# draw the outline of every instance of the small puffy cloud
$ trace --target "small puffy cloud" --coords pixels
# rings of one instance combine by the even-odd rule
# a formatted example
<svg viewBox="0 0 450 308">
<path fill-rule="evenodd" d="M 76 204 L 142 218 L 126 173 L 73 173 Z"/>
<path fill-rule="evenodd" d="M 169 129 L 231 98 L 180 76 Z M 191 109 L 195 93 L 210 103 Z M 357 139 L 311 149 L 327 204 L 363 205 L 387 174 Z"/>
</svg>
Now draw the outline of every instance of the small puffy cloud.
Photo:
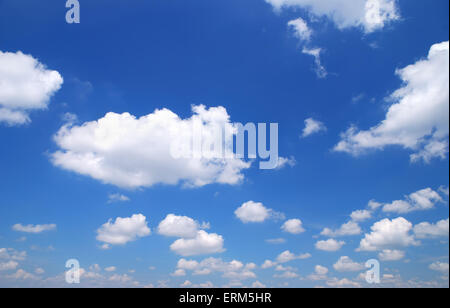
<svg viewBox="0 0 450 308">
<path fill-rule="evenodd" d="M 30 273 L 29 273 L 22 269 L 18 269 L 14 274 L 8 275 L 6 277 L 11 279 L 18 280 L 35 280 L 39 278 L 36 276 Z"/>
<path fill-rule="evenodd" d="M 378 209 L 379 208 L 383 206 L 383 204 L 374 200 L 370 200 L 368 204 L 369 209 L 373 211 Z"/>
<path fill-rule="evenodd" d="M 328 73 L 326 69 L 322 64 L 321 56 L 322 52 L 322 48 L 311 48 L 305 47 L 302 49 L 302 53 L 313 57 L 314 59 L 315 67 L 314 69 L 316 74 L 318 78 L 323 78 L 327 77 Z M 302 136 L 305 137 L 307 136 Z"/>
<path fill-rule="evenodd" d="M 309 41 L 312 35 L 312 31 L 308 26 L 307 22 L 303 19 L 301 18 L 297 18 L 297 19 L 289 21 L 288 25 L 294 32 L 294 34 L 299 40 L 304 41 Z"/>
<path fill-rule="evenodd" d="M 353 212 L 352 212 L 350 216 L 353 221 L 358 222 L 362 222 L 371 218 L 372 216 L 372 215 L 371 211 L 367 210 L 358 210 Z"/>
<path fill-rule="evenodd" d="M 147 224 L 146 217 L 141 214 L 135 214 L 130 217 L 124 218 L 118 217 L 113 223 L 112 219 L 111 219 L 97 230 L 97 240 L 104 243 L 114 245 L 123 245 L 129 242 L 134 241 L 141 237 L 149 236 L 151 232 Z"/>
<path fill-rule="evenodd" d="M 268 287 L 264 284 L 258 281 L 256 281 L 250 286 L 253 288 L 266 288 Z"/>
<path fill-rule="evenodd" d="M 377 125 L 367 130 L 359 130 L 353 126 L 341 135 L 342 139 L 336 146 L 334 150 L 359 155 L 371 149 L 382 149 L 388 146 L 400 146 L 413 152 L 410 158 L 414 162 L 421 160 L 428 162 L 435 157 L 445 158 L 448 152 L 449 122 L 449 41 L 432 46 L 427 58 L 420 60 L 413 64 L 397 71 L 397 73 L 403 81 L 403 86 L 392 94 L 388 99 L 394 102 L 388 110 L 385 119 Z"/>
<path fill-rule="evenodd" d="M 432 224 L 428 222 L 424 222 L 417 224 L 419 225 L 414 226 L 414 233 L 416 237 L 421 239 L 439 237 L 448 237 L 449 235 L 449 219 L 445 219 L 447 220 L 441 220 L 434 224 Z"/>
<path fill-rule="evenodd" d="M 334 239 L 329 239 L 327 240 L 323 240 L 316 242 L 315 247 L 317 248 L 316 249 L 324 251 L 333 252 L 340 250 L 345 243 L 344 241 L 338 241 Z"/>
<path fill-rule="evenodd" d="M 6 262 L 0 262 L 0 271 L 4 271 L 15 270 L 19 264 L 18 262 L 14 261 L 10 261 Z"/>
<path fill-rule="evenodd" d="M 430 269 L 434 271 L 438 271 L 444 274 L 447 274 L 448 276 L 449 270 L 449 265 L 448 263 L 438 262 L 440 261 L 433 263 L 429 266 Z"/>
<path fill-rule="evenodd" d="M 329 237 L 337 237 L 348 236 L 357 235 L 361 234 L 362 231 L 360 227 L 357 222 L 351 221 L 350 222 L 343 224 L 340 228 L 336 230 L 332 230 L 328 228 L 325 228 L 321 233 L 321 235 Z"/>
<path fill-rule="evenodd" d="M 318 275 L 325 275 L 329 272 L 328 268 L 325 267 L 320 265 L 316 265 L 315 268 L 315 273 Z"/>
<path fill-rule="evenodd" d="M 122 202 L 126 202 L 130 201 L 129 197 L 126 196 L 122 194 L 116 193 L 112 194 L 109 194 L 108 197 L 108 203 Z"/>
<path fill-rule="evenodd" d="M 186 276 L 186 271 L 183 269 L 178 269 L 174 271 L 171 275 L 171 276 L 176 277 L 181 277 Z"/>
<path fill-rule="evenodd" d="M 111 267 L 107 267 L 106 266 L 105 271 L 109 272 L 113 272 L 116 271 L 117 268 L 114 266 L 109 266 Z"/>
<path fill-rule="evenodd" d="M 34 274 L 41 275 L 45 273 L 45 270 L 42 268 L 36 268 L 34 272 L 36 273 Z"/>
<path fill-rule="evenodd" d="M 30 55 L 26 55 L 19 51 L 17 53 L 5 52 L 0 51 L 0 123 L 5 123 L 9 125 L 22 125 L 30 122 L 29 113 L 35 110 L 42 110 L 47 109 L 50 99 L 61 87 L 63 79 L 57 71 L 48 70 L 44 65 Z"/>
<path fill-rule="evenodd" d="M 334 278 L 329 280 L 325 283 L 330 287 L 335 288 L 359 288 L 362 286 L 357 282 L 353 281 L 346 278 L 344 278 L 340 280 L 336 278 Z"/>
<path fill-rule="evenodd" d="M 305 125 L 305 126 L 302 132 L 302 137 L 305 138 L 317 133 L 327 130 L 325 126 L 322 122 L 313 119 L 313 118 L 309 118 L 304 121 Z"/>
<path fill-rule="evenodd" d="M 388 219 L 384 219 L 375 223 L 371 228 L 372 232 L 366 235 L 361 241 L 358 250 L 361 251 L 374 251 L 388 249 L 392 249 L 398 247 L 406 247 L 419 244 L 411 233 L 413 227 L 412 223 L 402 217 L 392 220 Z"/>
<path fill-rule="evenodd" d="M 427 188 L 422 190 L 415 192 L 406 197 L 406 200 L 397 200 L 389 204 L 385 204 L 383 207 L 383 212 L 390 212 L 402 214 L 409 213 L 414 211 L 418 211 L 429 210 L 434 208 L 437 202 L 443 202 L 441 196 L 436 192 L 430 188 Z"/>
<path fill-rule="evenodd" d="M 283 224 L 281 228 L 284 231 L 293 234 L 300 234 L 306 231 L 305 230 L 303 227 L 302 222 L 300 219 L 290 219 Z"/>
<path fill-rule="evenodd" d="M 295 158 L 291 156 L 290 158 L 280 157 L 279 156 L 278 162 L 278 166 L 277 164 L 276 170 L 279 170 L 284 168 L 288 166 L 291 167 L 292 167 L 296 166 L 297 162 Z"/>
<path fill-rule="evenodd" d="M 245 280 L 249 279 L 256 278 L 256 274 L 252 270 L 256 268 L 256 265 L 252 263 L 245 264 L 241 261 L 235 260 L 228 262 L 226 262 L 219 258 L 208 258 L 199 262 L 191 260 L 180 259 L 177 266 L 177 269 L 187 271 L 192 271 L 194 275 L 209 275 L 215 273 L 222 273 L 224 278 L 230 279 L 234 281 Z"/>
<path fill-rule="evenodd" d="M 237 134 L 237 126 L 230 122 L 230 117 L 224 107 L 208 108 L 202 105 L 192 107 L 193 115 L 189 118 L 183 119 L 168 109 L 156 110 L 152 113 L 138 118 L 128 113 L 119 114 L 111 112 L 96 121 L 88 122 L 78 125 L 64 125 L 53 138 L 60 149 L 51 155 L 51 160 L 54 165 L 76 173 L 91 177 L 102 182 L 124 188 L 132 189 L 148 187 L 158 184 L 176 185 L 180 183 L 190 187 L 199 187 L 214 183 L 235 185 L 240 183 L 244 178 L 242 171 L 249 168 L 251 164 L 230 155 L 233 150 L 229 142 L 223 144 L 222 135 L 217 134 L 219 129 L 232 136 Z M 217 157 L 219 149 L 211 154 L 211 144 L 221 144 L 229 158 Z M 193 144 L 201 137 L 201 153 L 196 153 Z M 185 145 L 191 147 L 177 149 Z M 198 154 L 203 154 L 201 158 L 196 158 Z M 199 131 L 202 136 L 197 136 Z"/>
<path fill-rule="evenodd" d="M 319 0 L 264 0 L 273 6 L 275 10 L 279 11 L 283 9 L 292 9 L 301 8 L 306 10 L 315 17 L 327 17 L 340 29 L 345 29 L 354 27 L 361 28 L 366 33 L 370 33 L 385 27 L 385 25 L 400 18 L 395 0 L 363 0 L 341 1 Z"/>
<path fill-rule="evenodd" d="M 334 269 L 339 272 L 354 272 L 361 271 L 366 268 L 363 264 L 355 262 L 352 259 L 347 256 L 342 256 L 333 266 Z"/>
<path fill-rule="evenodd" d="M 194 238 L 184 239 L 184 238 L 176 240 L 169 248 L 174 252 L 182 256 L 190 256 L 220 253 L 226 251 L 223 247 L 224 243 L 223 237 L 217 234 L 213 233 L 208 233 L 202 230 L 199 230 Z"/>
<path fill-rule="evenodd" d="M 244 223 L 261 223 L 269 219 L 273 218 L 277 219 L 279 218 L 283 218 L 283 214 L 276 212 L 271 209 L 267 208 L 261 203 L 256 202 L 252 201 L 249 201 L 245 203 L 234 212 L 237 218 L 241 220 Z"/>
<path fill-rule="evenodd" d="M 405 255 L 405 252 L 401 250 L 397 250 L 385 249 L 378 254 L 379 259 L 382 261 L 397 261 L 403 259 Z"/>
<path fill-rule="evenodd" d="M 47 231 L 52 231 L 56 229 L 56 225 L 54 224 L 34 225 L 30 224 L 28 225 L 16 224 L 11 228 L 15 231 L 27 233 L 32 233 L 36 234 L 41 233 Z"/>
<path fill-rule="evenodd" d="M 18 251 L 12 248 L 0 248 L 0 259 L 9 260 L 22 261 L 26 259 L 27 255 L 26 251 Z"/>
<path fill-rule="evenodd" d="M 189 238 L 193 238 L 197 236 L 198 230 L 208 226 L 208 224 L 201 225 L 196 221 L 190 217 L 182 216 L 177 216 L 173 214 L 169 214 L 163 221 L 161 221 L 158 227 L 158 233 L 165 236 L 172 237 Z"/>
<path fill-rule="evenodd" d="M 266 269 L 271 268 L 277 265 L 277 262 L 274 262 L 270 260 L 265 260 L 261 267 L 262 269 Z"/>
<path fill-rule="evenodd" d="M 294 260 L 301 259 L 306 259 L 312 256 L 310 254 L 306 254 L 296 255 L 288 250 L 283 252 L 279 255 L 278 255 L 277 259 L 276 259 L 278 263 L 286 263 Z M 268 264 L 270 264 L 269 262 Z"/>
</svg>

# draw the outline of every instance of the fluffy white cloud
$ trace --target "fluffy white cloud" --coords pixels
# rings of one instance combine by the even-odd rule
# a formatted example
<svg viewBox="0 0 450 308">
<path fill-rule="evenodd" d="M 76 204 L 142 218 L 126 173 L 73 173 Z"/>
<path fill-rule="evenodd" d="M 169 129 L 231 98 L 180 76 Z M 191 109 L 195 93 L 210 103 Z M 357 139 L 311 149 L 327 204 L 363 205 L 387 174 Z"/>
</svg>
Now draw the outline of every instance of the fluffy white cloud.
<svg viewBox="0 0 450 308">
<path fill-rule="evenodd" d="M 30 224 L 28 225 L 16 224 L 11 228 L 15 231 L 29 233 L 36 233 L 34 234 L 41 233 L 47 231 L 51 231 L 56 229 L 56 225 L 54 224 L 34 225 Z"/>
<path fill-rule="evenodd" d="M 26 259 L 27 255 L 26 251 L 18 251 L 12 248 L 0 248 L 0 259 L 12 260 L 21 261 Z"/>
<path fill-rule="evenodd" d="M 380 260 L 383 261 L 397 261 L 403 259 L 405 255 L 405 252 L 400 250 L 396 250 L 386 249 L 384 250 L 378 254 Z"/>
<path fill-rule="evenodd" d="M 264 260 L 266 261 L 262 264 L 261 268 L 264 269 L 266 269 L 271 268 L 277 265 L 277 262 L 274 262 L 270 260 Z"/>
<path fill-rule="evenodd" d="M 389 204 L 385 204 L 383 207 L 383 212 L 392 212 L 396 213 L 403 214 L 415 211 L 434 209 L 436 203 L 443 201 L 441 197 L 438 193 L 434 191 L 430 188 L 427 188 L 413 193 L 406 197 L 406 200 L 397 200 Z"/>
<path fill-rule="evenodd" d="M 309 253 L 297 255 L 287 250 L 287 251 L 282 252 L 276 259 L 278 263 L 285 263 L 295 260 L 302 259 L 306 259 L 311 257 L 311 255 Z M 266 264 L 268 265 L 272 264 L 270 262 L 272 261 L 270 261 Z M 277 263 L 274 263 L 274 265 L 277 264 Z"/>
<path fill-rule="evenodd" d="M 357 222 L 352 221 L 348 221 L 350 222 L 343 224 L 340 228 L 336 230 L 332 230 L 328 228 L 325 228 L 321 233 L 321 235 L 331 237 L 349 236 L 361 234 L 362 231 L 360 227 Z"/>
<path fill-rule="evenodd" d="M 116 271 L 117 268 L 114 266 L 109 266 L 111 267 L 107 267 L 106 266 L 105 271 L 109 272 L 113 272 Z"/>
<path fill-rule="evenodd" d="M 171 250 L 178 254 L 182 256 L 190 256 L 199 255 L 220 253 L 226 251 L 223 247 L 224 242 L 223 237 L 217 234 L 213 233 L 210 234 L 202 230 L 199 230 L 194 238 L 184 239 L 184 238 L 176 240 L 170 247 Z"/>
<path fill-rule="evenodd" d="M 234 212 L 237 218 L 241 220 L 244 223 L 261 223 L 271 218 L 281 219 L 285 216 L 283 214 L 276 212 L 271 209 L 267 208 L 261 203 L 256 202 L 252 201 L 249 201 L 245 203 Z"/>
<path fill-rule="evenodd" d="M 197 236 L 199 230 L 209 225 L 205 223 L 201 225 L 196 221 L 190 217 L 182 216 L 177 216 L 173 214 L 169 214 L 163 221 L 161 221 L 158 227 L 158 233 L 162 235 L 172 237 L 189 238 L 193 238 Z"/>
<path fill-rule="evenodd" d="M 194 275 L 209 275 L 217 272 L 222 273 L 224 278 L 235 280 L 244 280 L 254 278 L 256 278 L 256 274 L 252 270 L 256 268 L 256 265 L 252 263 L 245 264 L 239 261 L 235 260 L 228 262 L 226 262 L 219 258 L 208 258 L 199 262 L 191 260 L 180 259 L 177 266 L 178 270 L 188 271 L 192 271 Z"/>
<path fill-rule="evenodd" d="M 372 232 L 368 234 L 367 233 L 360 243 L 359 251 L 372 251 L 388 249 L 399 247 L 405 247 L 413 245 L 418 245 L 418 243 L 410 232 L 412 231 L 413 227 L 411 223 L 402 217 L 392 220 L 384 219 L 375 223 L 371 228 Z"/>
<path fill-rule="evenodd" d="M 103 224 L 97 231 L 97 240 L 103 242 L 107 244 L 118 245 L 122 245 L 135 240 L 140 237 L 144 237 L 149 236 L 151 232 L 147 224 L 146 217 L 141 214 L 135 214 L 130 217 L 124 218 L 118 217 L 113 223 L 111 218 L 107 223 Z"/>
<path fill-rule="evenodd" d="M 329 287 L 336 288 L 350 288 L 348 287 L 354 288 L 358 288 L 362 286 L 357 282 L 344 278 L 340 280 L 336 278 L 332 278 L 334 279 L 331 279 L 326 282 Z"/>
<path fill-rule="evenodd" d="M 399 14 L 396 4 L 396 0 L 264 0 L 269 3 L 277 10 L 289 8 L 304 8 L 317 17 L 327 17 L 333 21 L 339 29 L 343 29 L 351 27 L 361 27 L 367 33 L 383 28 L 386 24 L 399 18 Z"/>
<path fill-rule="evenodd" d="M 0 123 L 4 122 L 10 125 L 20 125 L 30 122 L 29 113 L 34 110 L 39 110 L 46 109 L 49 103 L 50 98 L 59 90 L 63 82 L 61 75 L 57 71 L 47 70 L 46 67 L 30 55 L 26 55 L 21 52 L 13 53 L 0 51 Z"/>
<path fill-rule="evenodd" d="M 302 133 L 302 137 L 304 138 L 312 135 L 316 133 L 318 133 L 322 131 L 326 131 L 326 127 L 325 126 L 322 122 L 315 120 L 313 118 L 309 118 L 304 121 L 305 122 L 305 126 Z"/>
<path fill-rule="evenodd" d="M 328 268 L 325 267 L 320 265 L 316 265 L 315 268 L 315 273 L 318 275 L 326 275 L 328 272 L 329 271 Z"/>
<path fill-rule="evenodd" d="M 415 226 L 414 227 L 414 232 L 417 238 L 421 238 L 422 239 L 426 238 L 441 237 L 448 237 L 449 235 L 449 219 L 445 219 L 447 220 L 442 220 L 436 223 L 437 224 L 432 224 L 428 222 L 423 222 Z"/>
<path fill-rule="evenodd" d="M 2 271 L 15 270 L 19 264 L 18 262 L 14 261 L 10 261 L 6 262 L 0 262 L 0 271 Z"/>
<path fill-rule="evenodd" d="M 449 121 L 449 41 L 433 45 L 430 50 L 428 57 L 402 69 L 397 70 L 397 73 L 404 82 L 403 86 L 392 94 L 389 99 L 395 102 L 390 107 L 384 120 L 379 124 L 366 131 L 360 131 L 355 127 L 351 127 L 346 133 L 342 134 L 342 140 L 336 145 L 335 150 L 358 155 L 370 149 L 381 149 L 392 144 L 400 146 L 415 152 L 411 156 L 412 161 L 423 159 L 426 163 L 435 157 L 445 158 L 448 151 Z"/>
<path fill-rule="evenodd" d="M 294 34 L 299 40 L 304 41 L 309 41 L 312 35 L 312 31 L 308 26 L 305 20 L 301 18 L 297 18 L 297 19 L 289 21 L 288 25 L 294 32 Z"/>
<path fill-rule="evenodd" d="M 344 241 L 337 241 L 334 239 L 329 239 L 327 240 L 323 240 L 316 242 L 315 247 L 317 248 L 316 249 L 325 251 L 332 252 L 340 250 L 345 243 Z"/>
<path fill-rule="evenodd" d="M 302 221 L 298 219 L 290 219 L 283 224 L 281 228 L 284 231 L 293 234 L 300 234 L 304 232 L 305 232 L 305 230 L 302 225 Z"/>
<path fill-rule="evenodd" d="M 336 271 L 343 272 L 351 272 L 362 271 L 365 267 L 363 264 L 355 262 L 350 258 L 347 256 L 342 256 L 333 266 L 333 267 Z"/>
<path fill-rule="evenodd" d="M 357 222 L 361 222 L 371 218 L 372 216 L 372 215 L 371 211 L 367 210 L 359 210 L 352 212 L 352 214 L 350 216 L 353 221 Z"/>
<path fill-rule="evenodd" d="M 449 265 L 448 263 L 438 262 L 440 261 L 433 263 L 428 267 L 432 270 L 437 271 L 438 271 L 444 274 L 447 274 L 448 276 L 449 270 Z"/>
<path fill-rule="evenodd" d="M 211 153 L 211 143 L 223 140 L 216 134 L 223 129 L 232 136 L 237 133 L 236 126 L 229 121 L 230 117 L 224 107 L 208 108 L 201 105 L 192 107 L 194 115 L 190 118 L 182 119 L 168 109 L 157 110 L 145 116 L 137 118 L 128 113 L 118 114 L 110 112 L 99 120 L 85 123 L 79 126 L 75 126 L 71 124 L 64 125 L 54 137 L 55 142 L 61 149 L 51 155 L 53 164 L 60 167 L 119 187 L 130 188 L 149 187 L 158 183 L 175 185 L 181 182 L 187 186 L 202 186 L 213 183 L 230 184 L 238 184 L 244 177 L 241 171 L 250 167 L 251 164 L 237 158 L 220 158 L 216 155 L 207 156 Z M 202 158 L 196 158 L 196 150 L 192 146 L 195 140 L 199 139 L 197 132 L 201 135 Z M 227 154 L 232 154 L 232 146 L 229 141 L 222 146 Z M 190 143 L 191 148 L 181 149 L 177 148 Z M 213 154 L 219 153 L 218 148 Z"/>
</svg>

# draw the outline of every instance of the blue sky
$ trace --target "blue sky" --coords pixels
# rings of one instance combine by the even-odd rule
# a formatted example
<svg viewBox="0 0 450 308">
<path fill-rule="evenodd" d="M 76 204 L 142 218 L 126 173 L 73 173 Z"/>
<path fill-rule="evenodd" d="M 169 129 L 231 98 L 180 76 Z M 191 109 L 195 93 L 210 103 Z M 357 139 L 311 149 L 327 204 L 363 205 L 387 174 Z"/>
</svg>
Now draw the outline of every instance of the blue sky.
<svg viewBox="0 0 450 308">
<path fill-rule="evenodd" d="M 318 1 L 312 6 L 309 0 L 226 0 L 81 1 L 81 24 L 66 24 L 64 2 L 0 0 L 0 188 L 0 286 L 69 286 L 64 282 L 65 261 L 75 257 L 85 271 L 80 286 L 201 286 L 334 287 L 369 286 L 362 277 L 365 261 L 376 258 L 381 262 L 382 286 L 448 286 L 448 190 L 449 182 L 448 137 L 448 1 L 360 0 L 348 8 L 343 1 Z M 193 115 L 192 106 L 224 107 L 225 109 L 205 109 L 205 116 L 215 113 L 229 115 L 231 123 L 279 123 L 279 154 L 292 162 L 276 170 L 260 170 L 257 163 L 235 172 L 224 181 L 206 175 L 207 185 L 184 185 L 210 170 L 205 165 L 191 169 L 158 156 L 169 126 L 179 124 L 154 111 L 165 108 L 187 122 Z M 194 228 L 194 235 L 172 235 L 181 225 L 168 224 L 169 233 L 157 227 L 170 213 L 181 217 L 177 220 Z M 135 130 L 139 118 L 151 114 L 162 121 L 161 136 L 153 129 Z M 140 170 L 155 180 L 130 186 L 121 184 L 133 178 L 127 171 Z M 246 212 L 234 213 L 241 206 L 263 216 L 259 221 L 245 222 Z M 318 76 L 318 62 L 304 51 L 321 48 L 317 58 L 327 75 Z M 320 128 L 302 137 L 308 118 Z M 371 5 L 375 6 L 378 19 L 367 18 Z M 206 234 L 212 244 L 206 249 L 199 234 Z M 351 232 L 339 232 L 339 228 L 350 221 Z M 352 212 L 360 210 L 364 218 L 350 218 Z M 280 244 L 268 243 L 268 239 L 284 239 Z M 185 267 L 180 259 L 196 261 Z M 303 28 L 287 25 L 296 20 Z M 106 163 L 94 164 L 96 158 L 105 159 Z M 118 116 L 126 112 L 137 118 Z M 124 217 L 123 225 L 115 219 Z"/>
</svg>

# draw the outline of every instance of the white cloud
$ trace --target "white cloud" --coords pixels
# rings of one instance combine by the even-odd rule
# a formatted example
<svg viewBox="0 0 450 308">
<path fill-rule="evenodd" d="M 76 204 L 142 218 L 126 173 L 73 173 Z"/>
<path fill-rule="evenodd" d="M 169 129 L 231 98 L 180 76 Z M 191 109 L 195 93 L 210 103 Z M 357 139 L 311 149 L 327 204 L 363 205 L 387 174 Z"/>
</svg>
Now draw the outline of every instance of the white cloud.
<svg viewBox="0 0 450 308">
<path fill-rule="evenodd" d="M 42 268 L 36 268 L 34 272 L 38 275 L 41 275 L 45 273 L 45 270 Z"/>
<path fill-rule="evenodd" d="M 402 217 L 392 220 L 384 219 L 375 223 L 371 228 L 372 232 L 368 234 L 367 233 L 360 243 L 359 251 L 372 251 L 388 249 L 399 247 L 405 247 L 419 244 L 411 233 L 413 227 L 411 223 Z"/>
<path fill-rule="evenodd" d="M 329 272 L 328 268 L 325 267 L 320 265 L 316 265 L 315 268 L 315 273 L 319 275 L 325 275 Z"/>
<path fill-rule="evenodd" d="M 233 260 L 229 262 L 226 262 L 219 258 L 208 258 L 199 262 L 191 260 L 180 259 L 177 266 L 178 269 L 192 271 L 194 275 L 209 275 L 218 272 L 223 274 L 223 278 L 234 280 L 244 280 L 254 278 L 256 278 L 256 274 L 252 270 L 256 268 L 256 265 L 252 263 L 245 264 L 241 261 Z"/>
<path fill-rule="evenodd" d="M 325 251 L 332 252 L 340 250 L 345 243 L 344 241 L 337 241 L 334 239 L 329 239 L 327 240 L 323 240 L 316 242 L 315 247 L 317 248 L 316 249 Z"/>
<path fill-rule="evenodd" d="M 280 157 L 279 156 L 278 162 L 278 166 L 277 164 L 276 170 L 279 170 L 284 168 L 288 166 L 291 167 L 297 166 L 296 165 L 297 163 L 295 158 L 291 156 L 290 158 Z"/>
<path fill-rule="evenodd" d="M 197 236 L 198 230 L 208 226 L 208 224 L 201 225 L 196 221 L 190 217 L 182 216 L 177 216 L 173 214 L 169 214 L 163 221 L 161 221 L 158 227 L 158 233 L 162 235 L 172 237 L 189 238 L 193 238 Z"/>
<path fill-rule="evenodd" d="M 366 268 L 363 264 L 355 262 L 350 258 L 347 256 L 342 256 L 333 266 L 333 267 L 336 271 L 343 272 L 352 272 L 361 271 Z"/>
<path fill-rule="evenodd" d="M 28 225 L 16 224 L 11 228 L 15 231 L 29 233 L 36 233 L 34 234 L 41 233 L 47 231 L 51 231 L 56 229 L 56 225 L 54 224 L 34 225 L 30 224 Z"/>
<path fill-rule="evenodd" d="M 0 259 L 22 261 L 26 259 L 27 255 L 26 251 L 18 251 L 12 248 L 0 248 Z"/>
<path fill-rule="evenodd" d="M 18 280 L 36 280 L 37 278 L 36 276 L 30 273 L 29 273 L 22 269 L 18 269 L 14 274 L 8 275 L 6 277 L 11 279 Z"/>
<path fill-rule="evenodd" d="M 312 56 L 314 58 L 315 66 L 314 70 L 318 78 L 325 78 L 328 74 L 327 70 L 325 68 L 322 64 L 321 57 L 322 49 L 320 48 L 311 48 L 305 47 L 302 49 L 302 53 Z"/>
<path fill-rule="evenodd" d="M 438 262 L 440 261 L 433 263 L 428 267 L 432 270 L 437 271 L 438 271 L 444 274 L 447 274 L 448 276 L 449 270 L 449 265 L 448 263 Z"/>
<path fill-rule="evenodd" d="M 332 230 L 328 228 L 325 228 L 321 233 L 321 235 L 331 237 L 335 237 L 348 236 L 357 235 L 361 234 L 362 231 L 360 227 L 357 223 L 353 221 L 349 221 L 348 223 L 343 224 L 340 228 L 336 230 Z"/>
<path fill-rule="evenodd" d="M 256 202 L 252 201 L 249 201 L 245 203 L 234 212 L 237 218 L 241 220 L 244 223 L 261 223 L 267 220 L 272 218 L 277 219 L 281 219 L 285 216 L 283 214 L 276 212 L 271 209 L 267 208 L 261 203 Z"/>
<path fill-rule="evenodd" d="M 10 261 L 6 262 L 0 262 L 0 271 L 2 271 L 15 270 L 19 264 L 18 262 L 14 261 Z"/>
<path fill-rule="evenodd" d="M 178 270 L 174 270 L 176 271 L 172 273 L 171 276 L 176 277 L 181 277 L 186 276 L 186 271 L 183 269 L 176 269 Z"/>
<path fill-rule="evenodd" d="M 151 232 L 147 224 L 146 217 L 141 214 L 135 214 L 130 217 L 124 218 L 118 217 L 113 223 L 111 218 L 107 223 L 103 224 L 97 231 L 97 240 L 103 242 L 107 244 L 118 245 L 122 245 L 135 240 L 140 237 L 144 237 L 149 236 Z"/>
<path fill-rule="evenodd" d="M 262 264 L 261 268 L 264 269 L 266 269 L 271 268 L 277 265 L 277 262 L 274 262 L 270 260 L 264 260 L 266 261 Z"/>
<path fill-rule="evenodd" d="M 283 252 L 279 255 L 278 255 L 277 259 L 276 259 L 278 263 L 286 263 L 294 260 L 301 259 L 306 259 L 312 256 L 310 254 L 306 254 L 296 255 L 288 250 Z M 271 263 L 267 263 L 268 266 Z"/>
<path fill-rule="evenodd" d="M 355 282 L 346 278 L 344 278 L 340 280 L 336 278 L 332 278 L 334 279 L 331 279 L 326 282 L 329 287 L 338 288 L 347 288 L 351 287 L 354 288 L 358 288 L 362 286 L 357 282 Z"/>
<path fill-rule="evenodd" d="M 293 8 L 300 8 L 305 9 L 316 17 L 326 17 L 332 20 L 338 28 L 343 29 L 354 27 L 361 27 L 367 33 L 369 33 L 384 28 L 386 24 L 395 20 L 399 19 L 398 9 L 396 4 L 396 0 L 265 0 L 269 3 L 278 11 L 282 9 Z"/>
<path fill-rule="evenodd" d="M 352 214 L 350 216 L 353 221 L 358 222 L 362 222 L 372 217 L 372 215 L 371 211 L 367 210 L 359 210 L 352 212 Z"/>
<path fill-rule="evenodd" d="M 111 267 L 107 267 L 106 266 L 105 271 L 109 272 L 113 272 L 116 271 L 117 268 L 114 266 L 109 266 Z"/>
<path fill-rule="evenodd" d="M 377 125 L 366 131 L 360 131 L 355 127 L 351 127 L 346 133 L 342 134 L 342 140 L 336 145 L 335 150 L 358 155 L 370 149 L 382 149 L 390 145 L 396 145 L 401 146 L 414 152 L 410 157 L 413 162 L 422 159 L 427 162 L 436 157 L 445 158 L 448 151 L 449 121 L 449 41 L 433 45 L 430 50 L 428 57 L 402 69 L 396 71 L 405 84 L 388 98 L 394 102 L 389 109 L 384 120 Z"/>
<path fill-rule="evenodd" d="M 265 288 L 268 287 L 264 284 L 258 281 L 255 281 L 252 285 L 251 287 L 254 288 Z"/>
<path fill-rule="evenodd" d="M 382 205 L 382 203 L 380 203 L 374 200 L 370 200 L 368 204 L 368 206 L 371 210 L 375 210 L 381 207 Z"/>
<path fill-rule="evenodd" d="M 302 221 L 298 219 L 290 219 L 283 224 L 281 228 L 284 231 L 293 234 L 300 234 L 304 232 L 305 232 L 305 230 L 302 225 Z"/>
<path fill-rule="evenodd" d="M 379 259 L 382 261 L 397 261 L 403 259 L 405 255 L 405 252 L 400 250 L 396 250 L 386 249 L 384 250 L 378 254 Z"/>
<path fill-rule="evenodd" d="M 180 255 L 185 256 L 189 256 L 211 254 L 220 253 L 226 251 L 223 247 L 224 242 L 223 237 L 217 234 L 213 233 L 210 234 L 202 230 L 199 230 L 194 238 L 184 239 L 179 239 L 174 242 L 170 247 L 171 250 Z"/>
<path fill-rule="evenodd" d="M 206 151 L 208 145 L 219 140 L 216 133 L 220 129 L 224 128 L 231 135 L 237 133 L 235 125 L 230 122 L 230 117 L 224 107 L 208 108 L 202 105 L 192 107 L 194 115 L 190 118 L 182 119 L 168 109 L 157 110 L 143 117 L 137 118 L 128 113 L 118 114 L 110 112 L 99 120 L 85 123 L 79 126 L 64 125 L 53 138 L 61 150 L 51 154 L 52 164 L 67 170 L 91 177 L 102 182 L 125 188 L 133 188 L 150 187 L 156 184 L 165 184 L 174 185 L 181 183 L 187 186 L 198 187 L 213 183 L 228 184 L 239 184 L 243 179 L 242 170 L 249 168 L 251 164 L 236 158 L 195 158 L 192 152 L 192 148 L 180 153 L 182 157 L 175 156 L 178 146 L 200 138 L 193 138 L 194 132 L 201 131 L 202 136 L 203 156 L 211 153 Z M 227 142 L 225 150 L 227 154 L 232 153 L 232 146 Z"/>
<path fill-rule="evenodd" d="M 60 88 L 64 80 L 57 71 L 47 70 L 46 67 L 30 55 L 26 55 L 21 52 L 13 53 L 0 51 L 0 123 L 4 122 L 9 125 L 21 125 L 30 122 L 29 113 L 35 110 L 42 110 L 47 108 L 50 99 Z"/>
<path fill-rule="evenodd" d="M 297 19 L 289 21 L 288 26 L 292 28 L 294 32 L 294 34 L 299 40 L 304 41 L 309 41 L 312 35 L 312 31 L 308 26 L 308 25 L 305 20 L 301 18 L 297 18 Z"/>
<path fill-rule="evenodd" d="M 318 133 L 322 131 L 326 131 L 326 127 L 325 126 L 322 122 L 315 120 L 313 118 L 309 118 L 304 121 L 305 123 L 305 128 L 303 129 L 302 136 L 304 138 L 312 135 L 316 133 Z"/>
<path fill-rule="evenodd" d="M 431 224 L 428 222 L 424 222 L 417 224 L 419 225 L 414 226 L 414 233 L 416 237 L 421 239 L 437 237 L 448 237 L 449 235 L 449 219 L 439 221 L 435 224 Z"/>
<path fill-rule="evenodd" d="M 397 200 L 389 204 L 385 204 L 383 207 L 383 212 L 392 212 L 402 214 L 409 213 L 414 211 L 418 211 L 429 210 L 434 208 L 437 202 L 443 202 L 441 196 L 430 188 L 427 188 L 413 193 L 406 197 L 406 200 Z"/>
<path fill-rule="evenodd" d="M 122 194 L 116 193 L 114 194 L 109 194 L 108 197 L 108 203 L 121 202 L 126 202 L 130 201 L 129 197 L 126 196 Z"/>
</svg>

